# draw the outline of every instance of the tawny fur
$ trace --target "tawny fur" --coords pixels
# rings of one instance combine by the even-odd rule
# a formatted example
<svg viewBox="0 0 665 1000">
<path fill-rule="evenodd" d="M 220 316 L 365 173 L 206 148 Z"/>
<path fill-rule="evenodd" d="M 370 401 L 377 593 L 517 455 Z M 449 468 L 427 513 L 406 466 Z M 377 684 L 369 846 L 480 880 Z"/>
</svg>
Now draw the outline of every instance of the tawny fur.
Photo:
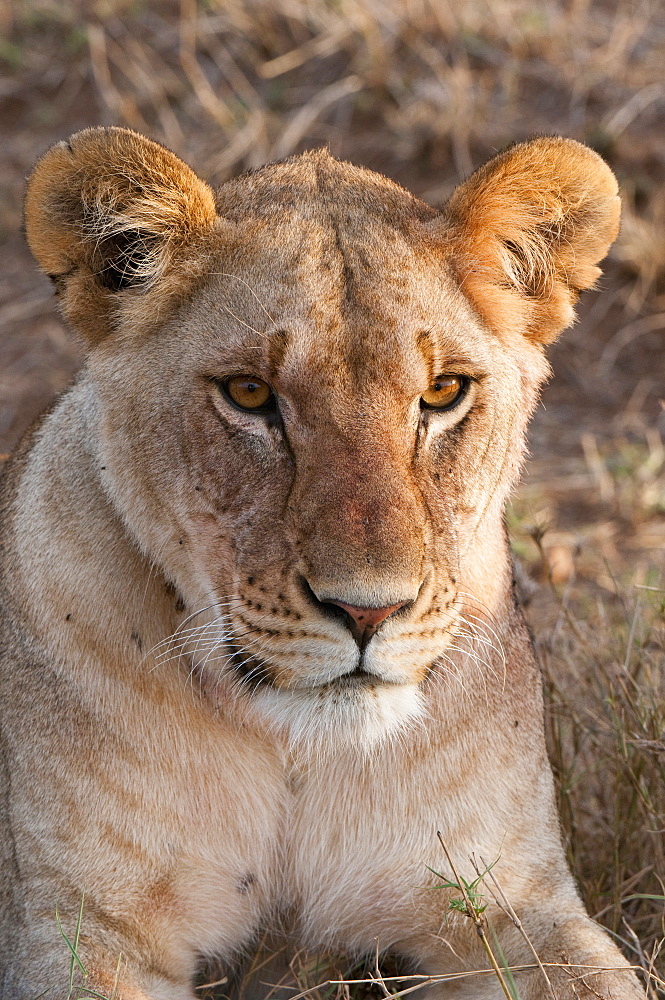
<svg viewBox="0 0 665 1000">
<path fill-rule="evenodd" d="M 56 285 L 63 311 L 89 345 L 88 360 L 76 383 L 24 442 L 4 479 L 2 564 L 0 991 L 3 1000 L 68 997 L 69 957 L 54 916 L 71 935 L 84 896 L 80 951 L 89 989 L 125 1000 L 192 1000 L 194 977 L 203 960 L 233 964 L 266 931 L 293 950 L 324 948 L 355 955 L 391 951 L 413 969 L 439 974 L 486 968 L 487 960 L 469 920 L 447 912 L 450 895 L 425 866 L 446 870 L 436 831 L 440 830 L 463 876 L 474 878 L 470 855 L 489 861 L 550 974 L 557 996 L 634 1000 L 644 995 L 617 949 L 583 910 L 564 859 L 544 743 L 540 683 L 525 625 L 515 604 L 501 511 L 522 463 L 526 424 L 548 369 L 541 347 L 571 321 L 575 296 L 592 282 L 619 224 L 615 178 L 595 153 L 570 140 L 539 138 L 503 152 L 462 185 L 440 213 L 378 175 L 313 151 L 229 182 L 215 194 L 169 151 L 125 129 L 80 132 L 45 155 L 29 180 L 25 219 L 31 248 Z M 271 384 L 280 415 L 237 410 L 219 386 L 241 373 Z M 368 608 L 407 604 L 381 624 L 363 653 L 331 601 Z M 459 405 L 443 413 L 420 408 L 420 397 L 446 372 L 469 379 Z M 510 964 L 533 966 L 533 955 L 514 927 L 492 903 L 488 912 Z M 499 997 L 498 981 L 480 974 L 437 988 L 450 1000 Z M 551 995 L 538 969 L 514 975 L 523 1000 Z"/>
</svg>

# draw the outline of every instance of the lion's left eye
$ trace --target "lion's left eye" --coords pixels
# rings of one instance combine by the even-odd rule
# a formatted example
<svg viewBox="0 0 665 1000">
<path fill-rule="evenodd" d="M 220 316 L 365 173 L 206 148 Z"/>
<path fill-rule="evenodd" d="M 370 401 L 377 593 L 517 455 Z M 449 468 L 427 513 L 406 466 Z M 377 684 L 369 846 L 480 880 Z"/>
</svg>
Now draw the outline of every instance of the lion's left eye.
<svg viewBox="0 0 665 1000">
<path fill-rule="evenodd" d="M 443 411 L 451 409 L 459 403 L 466 393 L 470 381 L 468 377 L 461 375 L 447 374 L 441 376 L 433 382 L 430 388 L 420 398 L 421 409 L 427 409 Z"/>
</svg>

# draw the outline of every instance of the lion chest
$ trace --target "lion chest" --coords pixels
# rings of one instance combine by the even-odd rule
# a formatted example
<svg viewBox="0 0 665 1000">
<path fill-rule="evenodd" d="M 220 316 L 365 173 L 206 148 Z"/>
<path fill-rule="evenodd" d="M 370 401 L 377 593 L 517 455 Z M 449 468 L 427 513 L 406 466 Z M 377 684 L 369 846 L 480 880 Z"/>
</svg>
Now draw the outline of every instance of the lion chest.
<svg viewBox="0 0 665 1000">
<path fill-rule="evenodd" d="M 460 820 L 470 822 L 470 809 L 463 808 L 458 816 L 446 809 L 443 795 L 422 795 L 425 775 L 390 758 L 361 762 L 343 754 L 335 760 L 314 768 L 294 780 L 293 805 L 284 846 L 285 880 L 291 910 L 296 916 L 298 942 L 306 947 L 373 952 L 378 938 L 380 949 L 390 949 L 403 937 L 406 913 L 413 928 L 418 924 L 421 888 L 432 881 L 425 865 L 437 862 L 437 829 L 452 829 Z M 448 772 L 444 769 L 438 778 L 440 790 L 448 782 Z"/>
<path fill-rule="evenodd" d="M 409 752 L 380 753 L 362 762 L 349 753 L 310 769 L 294 782 L 293 803 L 286 830 L 284 886 L 297 923 L 299 943 L 306 947 L 372 953 L 378 940 L 381 951 L 408 948 L 404 936 L 407 925 L 413 937 L 431 932 L 447 912 L 448 898 L 431 870 L 450 871 L 436 834 L 441 833 L 458 866 L 468 881 L 476 876 L 469 856 L 500 862 L 502 882 L 519 897 L 526 862 L 513 866 L 513 853 L 523 854 L 519 830 L 539 830 L 541 850 L 550 807 L 549 788 L 534 757 L 527 763 L 531 778 L 524 778 L 525 763 L 515 757 L 508 763 L 511 747 L 497 738 L 492 753 L 506 761 L 491 783 L 486 780 L 488 762 L 475 758 L 462 738 L 425 750 L 414 745 Z M 527 844 L 531 856 L 537 855 L 539 843 Z M 521 822 L 527 812 L 539 822 Z"/>
</svg>

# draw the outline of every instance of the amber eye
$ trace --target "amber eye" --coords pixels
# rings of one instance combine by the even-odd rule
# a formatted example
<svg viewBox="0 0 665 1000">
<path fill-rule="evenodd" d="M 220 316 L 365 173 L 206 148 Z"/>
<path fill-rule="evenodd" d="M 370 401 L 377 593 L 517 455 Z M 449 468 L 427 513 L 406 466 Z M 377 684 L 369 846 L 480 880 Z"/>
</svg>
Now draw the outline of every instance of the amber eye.
<svg viewBox="0 0 665 1000">
<path fill-rule="evenodd" d="M 426 409 L 445 410 L 453 408 L 464 396 L 468 388 L 469 380 L 466 376 L 447 374 L 436 379 L 428 390 L 422 394 L 420 402 L 422 408 Z"/>
<path fill-rule="evenodd" d="M 230 377 L 221 383 L 221 388 L 231 402 L 241 409 L 253 411 L 259 410 L 266 411 L 275 409 L 275 400 L 271 387 L 262 379 L 248 375 Z"/>
</svg>

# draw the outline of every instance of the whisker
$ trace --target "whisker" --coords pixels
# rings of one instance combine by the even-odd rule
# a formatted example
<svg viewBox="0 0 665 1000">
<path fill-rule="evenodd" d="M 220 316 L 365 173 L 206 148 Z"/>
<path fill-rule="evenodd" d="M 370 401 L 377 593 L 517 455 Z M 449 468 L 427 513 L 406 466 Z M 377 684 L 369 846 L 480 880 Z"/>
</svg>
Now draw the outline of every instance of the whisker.
<svg viewBox="0 0 665 1000">
<path fill-rule="evenodd" d="M 499 680 L 499 676 L 491 664 L 486 660 L 474 652 L 455 645 L 452 645 L 447 648 L 455 652 L 457 652 L 468 657 L 479 667 L 485 667 L 490 674 L 497 680 Z M 484 677 L 484 672 L 480 670 L 481 677 Z"/>
<path fill-rule="evenodd" d="M 467 697 L 469 692 L 464 683 L 458 675 L 459 667 L 444 653 L 437 659 L 436 664 L 445 668 L 441 674 L 442 678 L 456 681 L 460 686 Z"/>
<path fill-rule="evenodd" d="M 191 634 L 189 630 L 185 628 L 193 619 L 212 610 L 232 607 L 240 599 L 230 594 L 227 598 L 215 600 L 210 604 L 187 615 L 172 634 L 154 644 L 142 659 L 141 664 L 150 656 L 157 654 L 158 661 L 163 654 L 158 652 L 162 647 L 167 646 L 171 650 L 174 644 L 182 635 Z M 202 626 L 194 626 L 192 630 L 206 629 L 212 626 L 223 626 L 223 621 L 219 615 L 214 623 L 206 623 Z"/>
</svg>

